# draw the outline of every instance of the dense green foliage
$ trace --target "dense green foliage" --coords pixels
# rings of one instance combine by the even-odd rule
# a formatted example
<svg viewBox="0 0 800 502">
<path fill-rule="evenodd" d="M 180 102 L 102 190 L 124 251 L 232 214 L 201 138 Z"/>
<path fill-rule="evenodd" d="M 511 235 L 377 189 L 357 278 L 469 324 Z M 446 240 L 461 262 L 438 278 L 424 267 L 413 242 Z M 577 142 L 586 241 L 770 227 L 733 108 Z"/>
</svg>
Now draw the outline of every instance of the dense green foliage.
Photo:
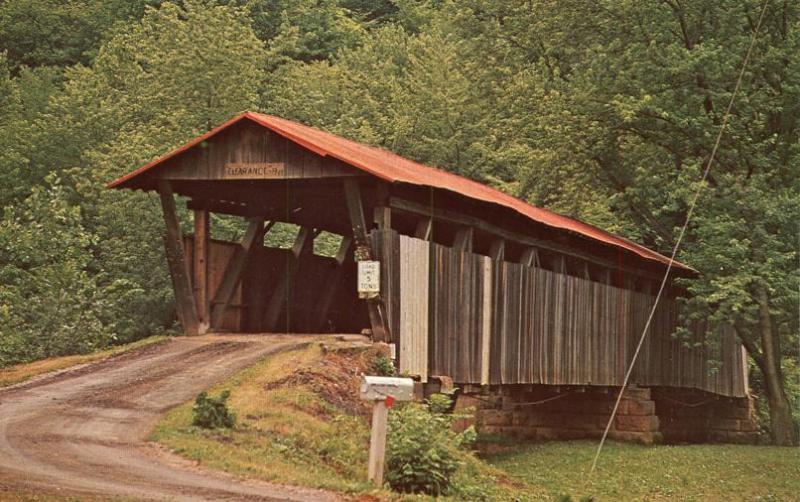
<svg viewBox="0 0 800 502">
<path fill-rule="evenodd" d="M 209 396 L 206 392 L 202 392 L 197 396 L 192 409 L 192 425 L 207 429 L 230 428 L 234 426 L 236 422 L 236 415 L 228 408 L 227 401 L 230 396 L 230 392 L 226 390 L 220 393 L 218 397 Z"/>
<path fill-rule="evenodd" d="M 262 109 L 386 148 L 489 184 L 541 206 L 571 215 L 669 254 L 707 159 L 763 3 L 757 0 L 705 0 L 697 2 L 609 2 L 493 0 L 301 0 L 136 0 L 11 0 L 0 4 L 0 206 L 5 208 L 0 225 L 0 365 L 91 349 L 169 329 L 176 322 L 160 239 L 162 225 L 156 201 L 145 195 L 105 191 L 103 184 L 244 109 Z M 732 321 L 753 359 L 755 391 L 780 423 L 797 404 L 798 262 L 797 222 L 800 218 L 800 57 L 800 6 L 788 0 L 772 0 L 768 8 L 725 135 L 678 258 L 701 271 L 699 278 L 688 281 L 687 320 Z M 215 218 L 213 232 L 231 237 L 242 230 L 235 222 Z"/>
<path fill-rule="evenodd" d="M 436 496 L 450 494 L 461 489 L 453 478 L 460 465 L 458 448 L 469 448 L 475 437 L 474 429 L 470 428 L 460 433 L 455 433 L 450 429 L 455 416 L 448 413 L 451 402 L 450 397 L 443 394 L 436 394 L 424 405 L 406 403 L 390 413 L 389 417 L 386 460 L 386 482 L 396 491 L 408 493 L 423 493 Z"/>
</svg>

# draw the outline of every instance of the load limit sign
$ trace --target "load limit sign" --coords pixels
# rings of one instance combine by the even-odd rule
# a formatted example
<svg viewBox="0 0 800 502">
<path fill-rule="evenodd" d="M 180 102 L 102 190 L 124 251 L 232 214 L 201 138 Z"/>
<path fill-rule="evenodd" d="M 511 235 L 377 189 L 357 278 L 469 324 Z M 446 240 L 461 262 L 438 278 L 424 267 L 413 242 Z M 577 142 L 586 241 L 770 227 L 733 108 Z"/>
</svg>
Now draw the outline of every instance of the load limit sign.
<svg viewBox="0 0 800 502">
<path fill-rule="evenodd" d="M 380 290 L 380 261 L 357 261 L 357 283 L 359 298 L 368 299 L 378 297 Z"/>
</svg>

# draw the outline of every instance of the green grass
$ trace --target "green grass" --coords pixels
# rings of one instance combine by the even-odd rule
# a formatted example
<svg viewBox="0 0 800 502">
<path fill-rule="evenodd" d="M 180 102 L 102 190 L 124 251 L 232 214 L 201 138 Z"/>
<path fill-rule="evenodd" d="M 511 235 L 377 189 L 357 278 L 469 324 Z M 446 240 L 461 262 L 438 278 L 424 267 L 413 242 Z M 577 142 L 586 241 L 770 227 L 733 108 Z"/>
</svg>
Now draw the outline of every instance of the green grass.
<svg viewBox="0 0 800 502">
<path fill-rule="evenodd" d="M 273 355 L 222 384 L 210 389 L 210 394 L 215 396 L 224 389 L 232 391 L 227 405 L 237 414 L 237 425 L 231 430 L 205 430 L 192 426 L 192 402 L 186 403 L 166 415 L 155 428 L 149 438 L 165 445 L 178 454 L 211 468 L 225 471 L 239 476 L 281 483 L 306 486 L 385 499 L 402 498 L 386 489 L 377 489 L 366 482 L 369 435 L 369 422 L 364 416 L 347 415 L 324 399 L 307 384 L 274 385 L 298 369 L 314 367 L 323 357 L 320 347 L 315 345 L 307 348 Z M 514 500 L 523 493 L 528 498 L 535 491 L 522 485 L 504 482 L 504 474 L 471 454 L 464 453 L 463 466 L 456 476 L 465 496 L 453 498 L 476 500 Z M 426 497 L 404 496 L 405 499 L 426 500 Z"/>
<path fill-rule="evenodd" d="M 598 443 L 594 441 L 574 441 L 570 442 L 553 442 L 523 446 L 488 458 L 490 462 L 519 481 L 544 488 L 552 499 L 568 494 L 576 501 L 586 496 L 593 496 L 595 500 L 701 500 L 705 501 L 730 500 L 800 500 L 800 449 L 763 446 L 735 445 L 714 445 L 644 446 L 610 442 L 604 448 L 595 473 L 590 480 L 588 472 Z"/>
<path fill-rule="evenodd" d="M 105 359 L 133 350 L 165 341 L 170 337 L 164 336 L 152 336 L 129 344 L 117 346 L 92 353 L 49 358 L 8 367 L 0 369 L 0 387 L 17 384 L 39 375 L 75 366 Z"/>
</svg>

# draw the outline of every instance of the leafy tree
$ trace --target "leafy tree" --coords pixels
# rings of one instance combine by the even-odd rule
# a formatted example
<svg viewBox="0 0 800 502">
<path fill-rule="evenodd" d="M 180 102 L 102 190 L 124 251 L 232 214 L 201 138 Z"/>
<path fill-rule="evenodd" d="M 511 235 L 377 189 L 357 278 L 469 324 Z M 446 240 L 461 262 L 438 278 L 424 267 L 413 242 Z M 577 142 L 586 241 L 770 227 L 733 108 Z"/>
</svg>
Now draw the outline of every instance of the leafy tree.
<svg viewBox="0 0 800 502">
<path fill-rule="evenodd" d="M 12 68 L 15 72 L 22 67 L 55 66 L 67 66 L 77 63 L 89 64 L 106 31 L 118 21 L 141 17 L 146 3 L 158 3 L 145 0 L 14 0 L 0 3 L 0 47 L 7 49 Z"/>
<path fill-rule="evenodd" d="M 756 1 L 629 3 L 580 3 L 499 1 L 461 6 L 453 18 L 483 51 L 513 62 L 529 74 L 516 89 L 529 89 L 536 99 L 508 96 L 509 121 L 534 159 L 547 159 L 546 168 L 564 182 L 561 188 L 553 186 L 543 198 L 534 187 L 529 193 L 534 202 L 559 207 L 560 201 L 603 194 L 596 207 L 575 207 L 577 215 L 608 227 L 597 215 L 613 214 L 627 233 L 665 252 L 670 250 L 704 167 L 763 4 Z M 706 315 L 733 324 L 763 376 L 771 413 L 773 441 L 781 445 L 795 441 L 780 359 L 791 355 L 790 346 L 796 335 L 797 275 L 796 228 L 800 174 L 789 167 L 798 163 L 798 60 L 800 16 L 795 2 L 770 3 L 725 136 L 680 258 L 702 271 L 700 276 L 688 284 L 692 297 L 687 320 Z M 533 164 L 528 172 L 535 178 L 522 180 L 523 186 L 536 187 L 543 171 Z"/>
<path fill-rule="evenodd" d="M 113 333 L 102 321 L 102 312 L 108 305 L 108 297 L 122 288 L 113 281 L 104 288 L 99 285 L 96 277 L 87 270 L 92 257 L 93 237 L 82 225 L 80 208 L 70 204 L 68 191 L 54 175 L 48 176 L 47 187 L 37 187 L 21 205 L 6 208 L 0 224 L 0 328 L 0 366 L 46 357 L 95 350 L 103 347 L 114 340 Z"/>
<path fill-rule="evenodd" d="M 257 36 L 268 44 L 270 57 L 269 64 L 271 68 L 296 60 L 305 62 L 330 59 L 337 51 L 353 47 L 358 44 L 365 32 L 365 27 L 355 14 L 336 0 L 232 0 L 231 4 L 247 7 L 254 31 Z"/>
<path fill-rule="evenodd" d="M 58 89 L 60 77 L 60 71 L 54 67 L 22 68 L 14 79 L 10 76 L 4 55 L 0 54 L 0 207 L 13 201 L 25 198 L 29 193 L 32 186 L 42 181 L 47 171 L 37 171 L 31 168 L 31 159 L 37 150 L 36 140 L 33 123 L 46 108 L 50 98 Z"/>
<path fill-rule="evenodd" d="M 6 161 L 28 174 L 24 184 L 36 194 L 46 190 L 49 172 L 59 172 L 58 201 L 71 210 L 69 222 L 85 240 L 63 240 L 82 253 L 72 261 L 63 255 L 64 273 L 71 273 L 70 280 L 51 280 L 52 291 L 6 289 L 10 330 L 18 340 L 49 339 L 58 336 L 49 327 L 17 315 L 29 305 L 25 295 L 34 295 L 43 302 L 59 294 L 63 301 L 80 307 L 90 300 L 100 308 L 88 309 L 96 331 L 63 324 L 88 344 L 95 333 L 106 332 L 109 341 L 129 341 L 163 329 L 175 321 L 169 280 L 165 272 L 160 208 L 155 198 L 142 194 L 104 190 L 106 182 L 193 137 L 243 109 L 253 108 L 265 55 L 262 42 L 255 36 L 242 9 L 190 1 L 181 6 L 171 3 L 148 9 L 141 21 L 120 27 L 100 50 L 91 67 L 75 66 L 65 71 L 63 88 L 50 95 L 43 110 L 27 122 L 31 135 L 30 143 L 40 148 L 23 152 L 27 158 Z M 12 236 L 23 225 L 15 210 L 9 209 L 1 222 Z M 9 237 L 7 243 L 13 254 L 3 263 L 20 264 L 23 250 Z M 21 103 L 23 94 L 12 85 L 13 103 Z M 40 239 L 59 239 L 62 234 L 54 233 Z M 42 309 L 52 315 L 52 322 L 62 322 L 56 314 Z M 25 221 L 39 221 L 36 212 Z M 50 257 L 57 262 L 59 253 Z"/>
</svg>

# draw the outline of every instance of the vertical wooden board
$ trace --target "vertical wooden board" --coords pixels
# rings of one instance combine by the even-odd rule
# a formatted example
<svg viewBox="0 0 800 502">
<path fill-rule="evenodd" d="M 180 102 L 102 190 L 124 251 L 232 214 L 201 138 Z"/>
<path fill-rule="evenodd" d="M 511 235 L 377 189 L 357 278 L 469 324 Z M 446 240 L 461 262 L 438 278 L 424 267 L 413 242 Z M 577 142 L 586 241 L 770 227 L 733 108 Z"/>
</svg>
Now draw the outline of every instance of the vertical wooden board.
<svg viewBox="0 0 800 502">
<path fill-rule="evenodd" d="M 555 280 L 553 271 L 542 271 L 542 290 L 544 294 L 542 311 L 544 315 L 543 324 L 543 332 L 544 336 L 543 345 L 543 360 L 542 369 L 543 375 L 542 379 L 544 384 L 552 384 L 556 383 L 555 376 L 555 366 L 553 363 L 555 356 L 555 340 L 556 334 L 555 329 L 556 291 L 554 291 Z"/>
<path fill-rule="evenodd" d="M 521 293 L 520 300 L 520 365 L 518 377 L 519 383 L 533 383 L 532 366 L 534 334 L 533 325 L 534 302 L 532 285 L 534 281 L 535 268 L 525 266 L 520 268 L 520 289 Z"/>
<path fill-rule="evenodd" d="M 586 382 L 584 355 L 586 350 L 585 330 L 584 323 L 587 316 L 587 311 L 584 302 L 585 298 L 584 293 L 588 281 L 580 278 L 575 278 L 575 284 L 574 301 L 575 306 L 574 313 L 574 333 L 575 347 L 573 355 L 575 376 L 574 379 L 582 384 Z"/>
<path fill-rule="evenodd" d="M 455 277 L 451 278 L 451 283 L 455 286 L 454 295 L 455 299 L 454 310 L 455 332 L 458 358 L 454 379 L 458 382 L 470 382 L 472 378 L 471 366 L 475 363 L 471 360 L 472 353 L 473 333 L 471 328 L 473 284 L 473 269 L 471 265 L 471 253 L 459 252 L 451 248 L 448 252 L 452 255 L 454 264 L 453 271 Z"/>
<path fill-rule="evenodd" d="M 545 302 L 546 294 L 543 287 L 543 282 L 545 277 L 545 273 L 543 269 L 537 268 L 532 278 L 533 296 L 533 320 L 532 324 L 533 334 L 533 339 L 532 348 L 534 357 L 532 364 L 532 382 L 540 384 L 545 382 L 544 377 L 544 364 L 547 347 L 545 342 L 546 318 Z"/>
<path fill-rule="evenodd" d="M 474 366 L 471 375 L 471 383 L 482 383 L 482 357 L 483 338 L 482 327 L 483 305 L 484 296 L 483 293 L 483 263 L 480 255 L 472 254 L 471 256 L 470 265 L 472 269 L 472 288 L 470 329 L 472 341 L 471 360 L 480 363 Z"/>
<path fill-rule="evenodd" d="M 635 297 L 636 307 L 635 313 L 633 317 L 632 332 L 628 343 L 631 351 L 635 350 L 635 345 L 638 343 L 636 338 L 641 337 L 645 326 L 650 307 L 647 295 L 640 293 L 636 293 Z M 652 353 L 651 344 L 647 343 L 642 349 L 638 357 L 639 359 L 636 366 L 636 382 L 644 384 L 648 384 L 647 379 L 647 374 L 649 366 L 650 354 Z M 646 336 L 646 340 L 650 340 L 650 336 Z"/>
<path fill-rule="evenodd" d="M 565 325 L 566 293 L 566 276 L 563 274 L 554 274 L 555 278 L 554 301 L 554 307 L 553 311 L 554 315 L 553 344 L 553 374 L 552 376 L 554 384 L 563 384 L 563 380 Z"/>
<path fill-rule="evenodd" d="M 213 241 L 209 247 L 209 287 L 211 291 L 216 291 L 223 279 L 223 276 L 229 262 L 236 252 L 238 245 L 234 243 L 225 243 L 217 241 Z M 229 307 L 225 312 L 220 328 L 225 331 L 239 331 L 241 327 L 241 306 L 242 302 L 241 287 L 241 282 L 236 288 Z"/>
<path fill-rule="evenodd" d="M 505 261 L 502 263 L 503 269 L 503 303 L 502 301 L 503 315 L 502 337 L 503 343 L 503 362 L 502 381 L 509 384 L 516 383 L 514 380 L 515 356 L 514 350 L 516 346 L 515 327 L 516 322 L 514 309 L 516 289 L 514 284 L 515 278 L 513 264 Z"/>
<path fill-rule="evenodd" d="M 591 354 L 593 350 L 591 336 L 593 311 L 592 306 L 591 296 L 593 292 L 593 282 L 586 280 L 581 281 L 581 309 L 582 313 L 581 322 L 579 326 L 579 334 L 581 341 L 581 348 L 579 354 L 579 363 L 581 367 L 581 377 L 583 382 L 591 383 Z"/>
<path fill-rule="evenodd" d="M 481 272 L 481 321 L 480 325 L 481 339 L 481 383 L 487 386 L 490 382 L 491 347 L 492 325 L 493 321 L 492 316 L 492 300 L 493 296 L 492 283 L 493 272 L 491 260 L 487 257 L 481 256 L 479 260 Z"/>
<path fill-rule="evenodd" d="M 454 294 L 455 290 L 453 282 L 454 274 L 454 258 L 450 252 L 450 248 L 442 245 L 440 248 L 442 267 L 442 274 L 441 279 L 442 289 L 444 294 L 440 308 L 439 314 L 447 342 L 445 351 L 447 372 L 444 374 L 452 376 L 457 373 L 458 344 L 454 326 L 455 309 L 453 307 L 456 301 Z"/>
<path fill-rule="evenodd" d="M 427 382 L 428 372 L 428 310 L 429 280 L 429 257 L 428 242 L 401 235 L 399 240 L 400 258 L 400 294 L 401 302 L 399 315 L 400 369 L 411 374 L 420 375 L 423 382 Z"/>
<path fill-rule="evenodd" d="M 322 168 L 322 157 L 308 150 L 302 149 L 302 177 L 309 178 L 320 177 L 323 175 Z"/>
<path fill-rule="evenodd" d="M 628 350 L 629 342 L 632 336 L 635 338 L 637 336 L 630 333 L 630 298 L 631 290 L 627 289 L 620 289 L 620 300 L 621 304 L 620 313 L 620 331 L 618 339 L 619 374 L 618 378 L 620 382 L 624 381 L 624 376 L 628 369 L 631 362 Z"/>
<path fill-rule="evenodd" d="M 395 311 L 395 315 L 392 321 L 392 326 L 399 331 L 401 306 L 400 283 L 400 248 L 399 241 L 400 237 L 397 232 L 391 231 L 389 234 L 391 237 L 389 241 L 389 251 L 392 257 L 392 266 L 391 270 L 392 278 L 392 284 L 391 289 L 392 295 L 391 304 Z M 430 276 L 425 282 L 430 287 Z M 428 319 L 424 319 L 425 325 L 428 326 Z M 426 340 L 428 339 L 430 333 L 427 333 Z"/>
<path fill-rule="evenodd" d="M 490 384 L 498 384 L 502 383 L 502 335 L 503 313 L 501 303 L 504 296 L 502 293 L 502 262 L 498 262 L 492 261 L 492 304 L 491 308 L 492 314 L 490 355 L 491 353 L 490 372 Z"/>
<path fill-rule="evenodd" d="M 443 268 L 442 283 L 446 296 L 443 301 L 439 314 L 442 318 L 443 328 L 446 333 L 447 345 L 446 353 L 447 357 L 447 375 L 453 376 L 457 374 L 458 348 L 458 334 L 455 330 L 455 325 L 456 309 L 453 308 L 457 301 L 454 282 L 455 272 L 454 272 L 456 261 L 449 247 L 442 246 L 441 250 L 442 256 Z"/>
<path fill-rule="evenodd" d="M 436 370 L 436 375 L 448 375 L 449 370 L 448 361 L 449 356 L 448 352 L 449 348 L 449 344 L 447 328 L 445 322 L 446 311 L 448 306 L 447 301 L 448 292 L 443 277 L 446 273 L 444 259 L 441 246 L 432 243 L 434 250 L 432 256 L 434 260 L 434 271 L 436 290 L 433 296 L 434 302 L 434 306 L 433 319 L 435 331 L 435 335 L 437 339 Z"/>
<path fill-rule="evenodd" d="M 521 345 L 521 322 L 522 318 L 521 313 L 522 287 L 522 266 L 516 263 L 506 262 L 509 273 L 509 283 L 508 310 L 510 314 L 508 317 L 508 355 L 509 365 L 507 378 L 510 383 L 521 383 L 520 375 L 521 359 L 522 354 Z"/>
<path fill-rule="evenodd" d="M 386 313 L 387 321 L 391 333 L 397 333 L 400 328 L 400 286 L 399 281 L 400 267 L 399 263 L 400 251 L 400 240 L 396 231 L 389 229 L 384 230 L 373 230 L 370 234 L 370 241 L 376 253 L 376 258 L 381 262 L 381 297 Z"/>
<path fill-rule="evenodd" d="M 251 256 L 242 277 L 242 295 L 244 307 L 242 315 L 242 329 L 248 332 L 256 333 L 261 331 L 261 316 L 266 300 L 265 275 L 266 277 L 266 263 L 264 249 L 261 243 L 257 243 L 256 248 L 252 250 Z"/>
<path fill-rule="evenodd" d="M 433 353 L 430 359 L 431 363 L 429 370 L 431 374 L 444 375 L 445 367 L 445 353 L 446 340 L 438 317 L 440 304 L 442 293 L 442 286 L 440 278 L 442 265 L 440 259 L 440 251 L 438 245 L 431 243 L 431 259 L 430 266 L 432 269 L 430 277 L 430 304 L 429 308 L 431 323 L 432 343 Z"/>
<path fill-rule="evenodd" d="M 600 342 L 601 346 L 599 362 L 599 383 L 602 385 L 612 385 L 610 368 L 613 363 L 610 359 L 609 354 L 610 339 L 612 335 L 610 327 L 612 323 L 612 293 L 614 289 L 607 285 L 602 289 L 602 318 L 600 326 Z"/>
<path fill-rule="evenodd" d="M 565 382 L 569 384 L 581 383 L 578 377 L 577 354 L 579 350 L 576 329 L 579 310 L 577 303 L 577 278 L 572 276 L 567 276 L 567 293 L 565 314 L 566 320 L 567 342 L 566 355 Z"/>
</svg>

